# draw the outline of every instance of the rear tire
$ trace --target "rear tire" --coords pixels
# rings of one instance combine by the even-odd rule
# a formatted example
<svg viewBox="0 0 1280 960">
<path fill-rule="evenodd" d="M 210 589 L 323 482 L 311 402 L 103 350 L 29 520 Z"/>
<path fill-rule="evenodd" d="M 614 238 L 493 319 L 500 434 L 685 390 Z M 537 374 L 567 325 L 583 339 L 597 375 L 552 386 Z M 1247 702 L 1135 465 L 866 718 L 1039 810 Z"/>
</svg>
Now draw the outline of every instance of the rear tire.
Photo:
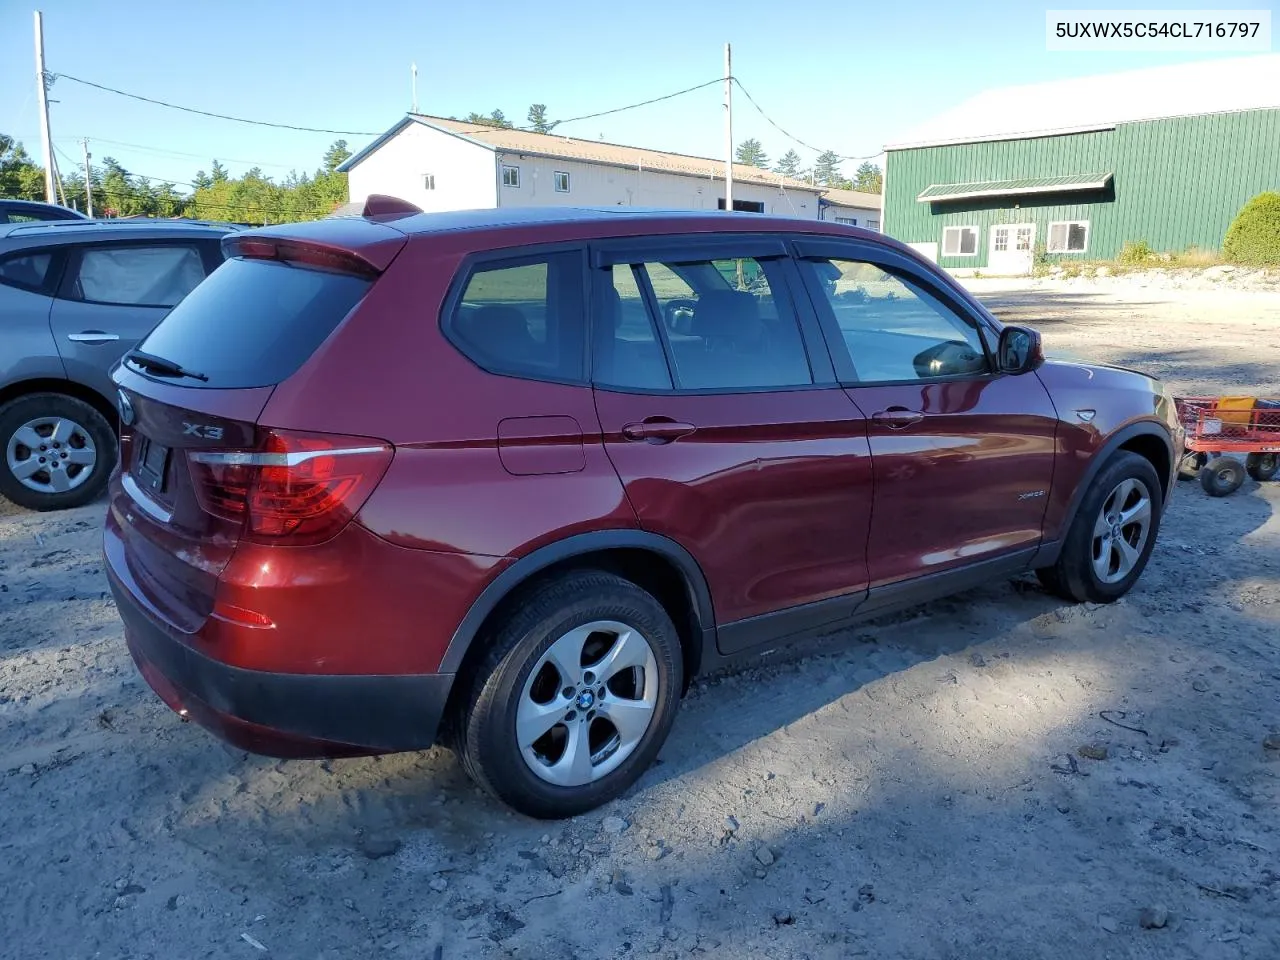
<svg viewBox="0 0 1280 960">
<path fill-rule="evenodd" d="M 654 597 L 627 580 L 601 571 L 581 571 L 542 583 L 522 598 L 482 641 L 489 646 L 452 721 L 461 762 L 471 778 L 491 795 L 530 817 L 553 819 L 582 814 L 621 795 L 648 769 L 670 732 L 682 688 L 683 660 L 680 639 L 669 615 Z"/>
<path fill-rule="evenodd" d="M 1246 459 L 1245 469 L 1249 476 L 1256 481 L 1263 482 L 1271 480 L 1280 470 L 1280 455 L 1273 453 L 1265 454 L 1250 454 Z"/>
<path fill-rule="evenodd" d="M 1121 450 L 1104 465 L 1086 492 L 1069 529 L 1055 565 L 1035 571 L 1042 585 L 1051 593 L 1074 602 L 1111 603 L 1127 594 L 1145 569 L 1158 534 L 1163 506 L 1158 475 L 1148 460 L 1135 453 Z"/>
<path fill-rule="evenodd" d="M 92 502 L 102 494 L 116 461 L 117 441 L 112 425 L 92 406 L 65 394 L 40 393 L 21 397 L 0 408 L 0 494 L 22 507 L 39 511 L 51 511 L 77 507 Z"/>
<path fill-rule="evenodd" d="M 1213 459 L 1204 465 L 1199 474 L 1200 483 L 1205 492 L 1214 497 L 1225 497 L 1238 490 L 1245 480 L 1245 467 L 1238 459 L 1222 456 Z"/>
</svg>

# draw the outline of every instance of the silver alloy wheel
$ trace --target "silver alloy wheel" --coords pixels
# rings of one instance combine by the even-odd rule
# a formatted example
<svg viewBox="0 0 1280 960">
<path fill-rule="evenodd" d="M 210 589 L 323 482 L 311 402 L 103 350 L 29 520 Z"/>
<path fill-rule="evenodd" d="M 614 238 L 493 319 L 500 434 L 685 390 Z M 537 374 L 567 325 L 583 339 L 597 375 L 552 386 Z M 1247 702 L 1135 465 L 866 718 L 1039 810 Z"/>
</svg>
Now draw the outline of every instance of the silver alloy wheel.
<svg viewBox="0 0 1280 960">
<path fill-rule="evenodd" d="M 1119 483 L 1105 499 L 1093 529 L 1092 558 L 1094 572 L 1103 583 L 1112 584 L 1121 581 L 1131 573 L 1141 556 L 1150 532 L 1153 506 L 1150 491 L 1144 482 L 1134 477 Z"/>
<path fill-rule="evenodd" d="M 637 629 L 617 621 L 593 621 L 563 634 L 543 653 L 525 681 L 516 712 L 515 733 L 521 754 L 532 771 L 543 780 L 561 787 L 581 786 L 598 780 L 616 769 L 634 751 L 650 727 L 657 706 L 658 678 L 656 657 L 648 639 Z"/>
<path fill-rule="evenodd" d="M 6 442 L 6 467 L 22 485 L 38 493 L 52 495 L 74 490 L 89 479 L 97 462 L 97 451 L 91 436 L 85 427 L 70 418 L 53 416 L 33 419 L 19 427 Z"/>
</svg>

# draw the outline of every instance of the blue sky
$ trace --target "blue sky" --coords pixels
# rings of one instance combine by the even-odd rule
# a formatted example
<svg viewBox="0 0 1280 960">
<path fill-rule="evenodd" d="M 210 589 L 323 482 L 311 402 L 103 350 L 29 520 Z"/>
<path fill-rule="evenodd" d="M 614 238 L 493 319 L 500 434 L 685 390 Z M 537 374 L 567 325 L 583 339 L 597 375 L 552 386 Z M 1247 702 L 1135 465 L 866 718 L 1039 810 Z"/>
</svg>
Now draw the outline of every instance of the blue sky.
<svg viewBox="0 0 1280 960">
<path fill-rule="evenodd" d="M 537 3 L 492 0 L 488 2 L 231 0 L 187 6 L 180 21 L 174 3 L 155 0 L 43 0 L 47 69 L 180 104 L 248 118 L 353 131 L 381 131 L 395 122 L 410 105 L 409 64 L 417 62 L 420 111 L 444 115 L 499 109 L 522 124 L 530 102 L 546 102 L 551 118 L 582 115 L 651 98 L 720 76 L 724 41 L 733 42 L 735 73 L 774 120 L 803 141 L 847 155 L 868 155 L 927 118 L 986 88 L 1175 62 L 1190 55 L 1045 52 L 1044 9 L 1103 5 L 996 0 L 979 5 L 943 0 L 813 5 L 742 0 L 727 5 L 663 0 L 627 5 L 571 0 Z M 269 176 L 315 167 L 334 136 L 266 129 L 175 112 L 60 80 L 53 89 L 52 126 L 63 169 L 81 154 L 77 138 L 88 136 L 95 159 L 113 155 L 133 172 L 183 182 L 217 157 L 235 174 L 257 163 Z M 710 156 L 722 154 L 722 91 L 716 86 L 659 104 L 560 128 L 568 134 Z M 0 130 L 22 139 L 30 152 L 39 155 L 32 38 L 32 6 L 10 0 L 0 6 Z M 814 155 L 777 132 L 740 96 L 735 96 L 735 139 L 758 137 L 772 159 L 794 146 L 808 164 Z M 1259 1 L 1181 4 L 1165 0 L 1158 9 L 1268 7 Z M 372 138 L 345 136 L 354 150 Z"/>
</svg>

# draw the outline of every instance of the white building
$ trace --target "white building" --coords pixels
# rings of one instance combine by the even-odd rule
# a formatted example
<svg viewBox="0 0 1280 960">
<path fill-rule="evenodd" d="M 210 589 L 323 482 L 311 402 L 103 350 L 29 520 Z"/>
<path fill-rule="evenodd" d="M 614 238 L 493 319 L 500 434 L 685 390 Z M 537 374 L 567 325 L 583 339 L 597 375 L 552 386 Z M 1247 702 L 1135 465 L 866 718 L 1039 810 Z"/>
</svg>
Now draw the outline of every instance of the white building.
<svg viewBox="0 0 1280 960">
<path fill-rule="evenodd" d="M 725 189 L 723 161 L 561 136 L 485 126 L 412 113 L 339 167 L 348 174 L 350 202 L 361 203 L 371 194 L 385 194 L 406 200 L 429 212 L 516 206 L 628 206 L 682 209 L 723 209 Z M 814 220 L 823 218 L 819 199 L 826 189 L 756 167 L 734 164 L 734 209 Z"/>
<path fill-rule="evenodd" d="M 881 219 L 882 199 L 881 195 L 841 189 L 829 189 L 824 191 L 820 201 L 821 214 L 820 218 L 876 231 L 881 230 Z"/>
</svg>

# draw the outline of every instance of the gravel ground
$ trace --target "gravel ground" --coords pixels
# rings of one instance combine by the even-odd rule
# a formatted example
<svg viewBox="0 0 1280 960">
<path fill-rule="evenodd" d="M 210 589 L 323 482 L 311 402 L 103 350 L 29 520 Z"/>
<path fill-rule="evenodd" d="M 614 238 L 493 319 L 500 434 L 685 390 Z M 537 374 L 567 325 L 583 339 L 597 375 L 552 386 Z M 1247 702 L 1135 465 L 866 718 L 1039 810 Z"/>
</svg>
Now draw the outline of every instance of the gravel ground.
<svg viewBox="0 0 1280 960">
<path fill-rule="evenodd" d="M 101 506 L 46 517 L 0 508 L 0 956 L 75 958 L 597 958 L 636 955 L 727 958 L 1008 958 L 1276 958 L 1280 943 L 1280 483 L 1248 484 L 1232 498 L 1210 500 L 1193 483 L 1180 486 L 1149 570 L 1129 598 L 1111 607 L 1063 606 L 1029 582 L 999 583 L 819 642 L 745 672 L 696 684 L 659 763 L 623 801 L 571 823 L 521 820 L 479 796 L 444 750 L 366 760 L 277 762 L 232 750 L 175 717 L 143 686 L 127 657 L 97 556 Z M 1051 351 L 1135 365 L 1166 377 L 1182 392 L 1276 388 L 1280 381 L 1280 294 L 972 280 L 1001 316 L 1040 324 Z"/>
</svg>

